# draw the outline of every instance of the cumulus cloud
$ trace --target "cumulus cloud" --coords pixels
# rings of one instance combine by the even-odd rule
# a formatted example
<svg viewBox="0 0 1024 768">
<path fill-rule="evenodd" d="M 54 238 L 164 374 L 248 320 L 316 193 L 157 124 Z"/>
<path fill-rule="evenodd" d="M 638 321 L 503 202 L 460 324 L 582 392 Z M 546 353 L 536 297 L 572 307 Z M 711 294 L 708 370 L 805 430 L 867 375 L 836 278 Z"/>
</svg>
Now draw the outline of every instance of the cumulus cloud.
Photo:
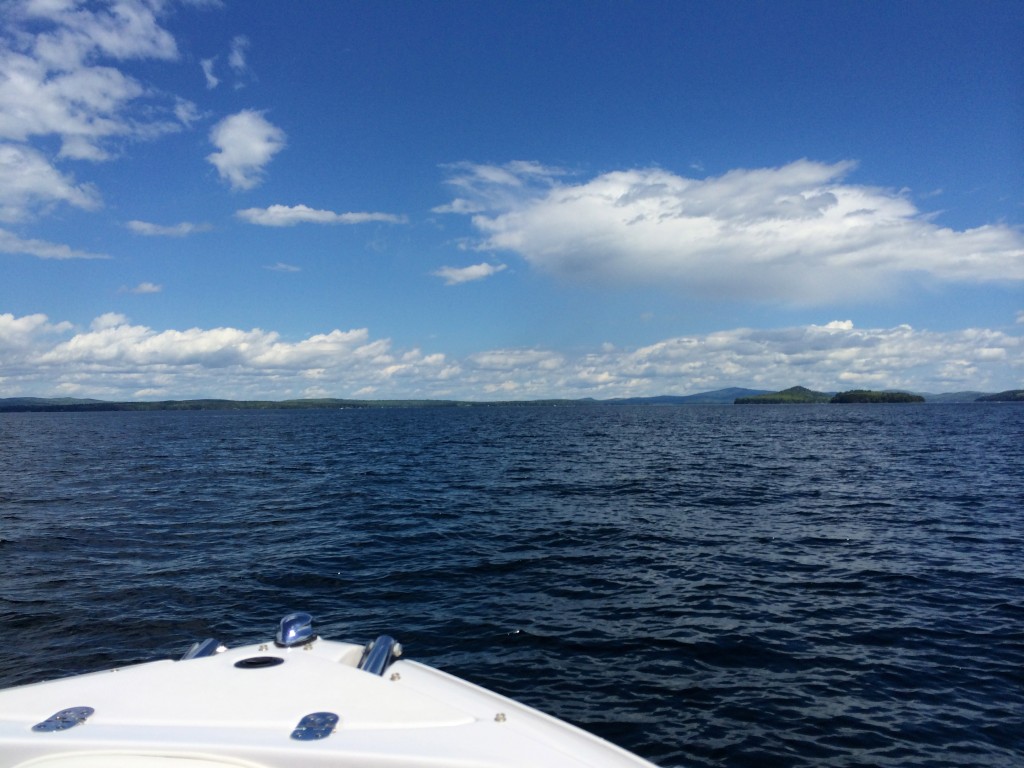
<svg viewBox="0 0 1024 768">
<path fill-rule="evenodd" d="M 906 325 L 883 329 L 856 329 L 851 321 L 834 321 L 826 324 L 767 330 L 743 328 L 669 339 L 624 353 L 594 355 L 582 369 L 586 380 L 632 382 L 650 391 L 643 382 L 672 380 L 685 381 L 691 391 L 710 389 L 727 381 L 756 388 L 777 389 L 799 384 L 824 391 L 858 387 L 898 388 L 931 392 L 992 387 L 1013 380 L 1024 368 L 1024 339 L 994 330 L 970 329 L 942 333 L 918 330 Z"/>
<path fill-rule="evenodd" d="M 939 392 L 970 389 L 1000 391 L 1018 386 L 1024 371 L 1024 337 L 1002 331 L 978 328 L 936 332 L 905 326 L 860 329 L 846 319 L 814 325 L 772 329 L 733 328 L 699 335 L 673 337 L 637 348 L 617 348 L 611 345 L 571 354 L 542 348 L 484 350 L 456 360 L 440 352 L 396 349 L 388 338 L 373 338 L 367 329 L 336 330 L 288 340 L 273 331 L 224 327 L 161 330 L 135 324 L 121 314 L 109 313 L 82 330 L 40 315 L 0 315 L 0 352 L 5 378 L 0 384 L 0 396 L 75 394 L 105 398 L 217 396 L 272 399 L 307 396 L 486 399 L 569 397 L 610 397 L 692 393 L 734 386 L 777 390 L 798 384 L 822 391 L 863 387 Z"/>
<path fill-rule="evenodd" d="M 272 205 L 266 208 L 250 208 L 237 211 L 236 216 L 244 221 L 262 226 L 281 227 L 293 226 L 302 223 L 329 224 L 357 224 L 373 222 L 394 223 L 404 223 L 408 220 L 404 216 L 377 212 L 354 212 L 338 213 L 327 210 L 314 209 L 302 204 L 294 206 Z"/>
<path fill-rule="evenodd" d="M 73 259 L 108 259 L 108 255 L 77 250 L 65 244 L 59 244 L 37 239 L 23 239 L 6 230 L 0 229 L 0 253 L 21 254 L 33 256 L 42 259 L 64 260 Z"/>
<path fill-rule="evenodd" d="M 72 330 L 73 326 L 69 322 L 51 323 L 46 315 L 40 313 L 18 317 L 10 313 L 0 313 L 0 352 L 6 353 L 33 348 L 38 349 L 42 345 L 49 343 L 49 337 Z"/>
<path fill-rule="evenodd" d="M 278 334 L 257 329 L 247 330 L 224 328 L 156 331 L 145 326 L 133 325 L 122 315 L 110 313 L 96 319 L 87 331 L 78 333 L 41 354 L 37 361 L 42 365 L 87 363 L 95 366 L 134 367 L 141 370 L 153 366 L 200 366 L 212 370 L 235 366 L 247 366 L 255 370 L 271 370 L 282 367 L 304 368 L 322 365 L 331 355 L 357 356 L 367 348 L 366 330 L 324 333 L 293 344 L 281 342 Z"/>
<path fill-rule="evenodd" d="M 570 280 L 610 283 L 655 284 L 698 295 L 814 305 L 871 298 L 899 288 L 902 283 L 923 278 L 946 281 L 1024 281 L 1024 234 L 1011 226 L 992 224 L 960 231 L 938 226 L 931 217 L 919 211 L 905 194 L 846 182 L 854 163 L 826 164 L 802 160 L 778 168 L 740 169 L 705 179 L 688 178 L 658 168 L 612 171 L 584 181 L 569 179 L 563 171 L 526 163 L 502 166 L 456 165 L 449 181 L 459 196 L 435 211 L 468 215 L 481 237 L 476 246 L 483 250 L 516 252 L 535 267 Z"/>
<path fill-rule="evenodd" d="M 261 182 L 265 166 L 284 148 L 286 139 L 284 131 L 266 120 L 262 113 L 254 110 L 244 110 L 219 121 L 210 132 L 210 141 L 219 150 L 207 156 L 207 160 L 216 167 L 221 178 L 236 190 L 246 190 L 254 188 Z"/>
<path fill-rule="evenodd" d="M 388 339 L 371 339 L 366 329 L 334 330 L 295 341 L 283 340 L 277 332 L 230 328 L 158 330 L 132 323 L 121 314 L 109 313 L 96 318 L 87 329 L 73 329 L 69 323 L 52 324 L 44 314 L 20 318 L 0 314 L 0 359 L 4 361 L 5 378 L 0 384 L 0 394 L 35 391 L 44 379 L 49 393 L 88 393 L 99 397 L 130 398 L 146 396 L 196 396 L 214 391 L 229 397 L 302 397 L 312 387 L 332 386 L 334 392 L 370 391 L 388 387 L 411 388 L 448 376 L 448 364 L 443 354 L 424 354 L 415 349 L 395 353 Z M 410 381 L 409 386 L 394 382 Z"/>
<path fill-rule="evenodd" d="M 209 231 L 212 227 L 208 224 L 197 224 L 185 221 L 175 225 L 161 225 L 132 219 L 125 224 L 130 230 L 138 234 L 148 236 L 177 237 L 183 237 L 195 233 Z"/>
<path fill-rule="evenodd" d="M 460 268 L 446 266 L 436 270 L 433 274 L 444 279 L 447 286 L 484 279 L 506 269 L 507 265 L 499 264 L 481 263 Z"/>
</svg>

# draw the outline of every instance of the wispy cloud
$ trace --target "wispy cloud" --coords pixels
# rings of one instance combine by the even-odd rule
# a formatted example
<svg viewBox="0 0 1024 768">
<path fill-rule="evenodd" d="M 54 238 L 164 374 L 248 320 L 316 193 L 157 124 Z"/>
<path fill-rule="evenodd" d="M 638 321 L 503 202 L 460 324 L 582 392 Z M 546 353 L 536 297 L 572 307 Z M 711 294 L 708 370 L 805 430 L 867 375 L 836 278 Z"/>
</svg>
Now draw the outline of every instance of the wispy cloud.
<svg viewBox="0 0 1024 768">
<path fill-rule="evenodd" d="M 0 229 L 0 252 L 4 253 L 29 255 L 42 259 L 62 260 L 77 259 L 109 259 L 109 255 L 76 250 L 65 244 L 59 244 L 37 239 L 23 239 L 6 230 Z"/>
<path fill-rule="evenodd" d="M 389 339 L 373 338 L 367 329 L 336 330 L 287 341 L 271 330 L 226 328 L 162 330 L 134 324 L 122 315 L 107 313 L 82 330 L 39 314 L 22 317 L 0 314 L 0 353 L 5 361 L 5 380 L 0 383 L 0 395 L 76 393 L 95 397 L 132 398 L 142 392 L 165 397 L 186 397 L 215 392 L 226 397 L 274 398 L 312 396 L 451 397 L 481 399 L 685 394 L 732 386 L 780 389 L 798 384 L 821 390 L 867 387 L 933 392 L 975 389 L 998 391 L 1017 386 L 1024 371 L 1024 338 L 1001 331 L 976 329 L 935 332 L 904 326 L 859 329 L 850 320 L 776 329 L 735 328 L 704 334 L 669 338 L 647 346 L 621 349 L 608 345 L 572 355 L 542 348 L 485 350 L 456 359 L 441 353 L 396 349 Z"/>
<path fill-rule="evenodd" d="M 286 140 L 285 131 L 267 121 L 261 112 L 253 110 L 244 110 L 219 121 L 210 132 L 210 140 L 218 151 L 207 156 L 207 160 L 216 167 L 222 179 L 236 190 L 247 190 L 258 186 L 262 179 L 265 167 L 277 153 L 285 147 Z"/>
<path fill-rule="evenodd" d="M 208 224 L 197 224 L 185 221 L 175 225 L 161 225 L 137 220 L 127 221 L 126 226 L 132 231 L 138 234 L 148 236 L 175 237 L 182 237 L 192 234 L 208 231 L 213 228 Z"/>
<path fill-rule="evenodd" d="M 266 266 L 265 268 L 272 271 L 291 273 L 301 272 L 300 267 L 282 262 L 278 262 L 274 264 Z"/>
<path fill-rule="evenodd" d="M 513 161 L 501 166 L 463 162 L 442 166 L 450 173 L 445 183 L 454 189 L 459 196 L 447 204 L 431 209 L 436 213 L 473 214 L 514 207 L 522 201 L 524 195 L 533 196 L 556 185 L 559 178 L 566 176 L 568 172 L 563 169 L 526 161 Z"/>
<path fill-rule="evenodd" d="M 246 58 L 248 49 L 250 45 L 249 39 L 243 35 L 233 37 L 228 58 L 228 63 L 231 69 L 237 74 L 243 74 L 248 70 Z"/>
<path fill-rule="evenodd" d="M 460 268 L 444 266 L 431 274 L 443 278 L 448 286 L 484 279 L 506 269 L 507 265 L 501 264 L 480 263 L 475 265 Z"/>
<path fill-rule="evenodd" d="M 706 179 L 686 178 L 661 169 L 636 169 L 606 173 L 584 182 L 567 182 L 556 172 L 531 164 L 500 166 L 457 166 L 450 181 L 460 195 L 437 211 L 468 215 L 480 235 L 479 250 L 516 252 L 537 268 L 576 281 L 657 285 L 698 295 L 817 305 L 843 300 L 870 300 L 925 278 L 941 281 L 1024 281 L 1024 234 L 1012 227 L 995 223 L 959 232 L 937 225 L 902 193 L 844 182 L 855 166 L 850 161 L 830 165 L 803 160 L 779 168 L 741 169 Z"/>
<path fill-rule="evenodd" d="M 0 221 L 13 222 L 26 220 L 57 203 L 63 202 L 82 209 L 93 210 L 100 206 L 100 197 L 93 186 L 86 184 L 76 184 L 70 176 L 60 172 L 39 152 L 24 145 L 0 143 Z"/>
<path fill-rule="evenodd" d="M 140 295 L 160 293 L 163 289 L 163 286 L 150 282 L 143 282 L 131 288 L 126 287 L 122 288 L 122 292 Z"/>
<path fill-rule="evenodd" d="M 196 104 L 186 99 L 175 97 L 174 115 L 184 128 L 191 128 L 193 124 L 201 118 L 202 114 Z"/>
<path fill-rule="evenodd" d="M 467 360 L 468 365 L 478 372 L 483 371 L 501 372 L 542 371 L 552 372 L 563 368 L 567 362 L 564 356 L 556 352 L 535 348 L 533 349 L 503 349 L 491 350 L 470 355 Z"/>
<path fill-rule="evenodd" d="M 213 90 L 219 85 L 220 81 L 216 75 L 214 69 L 216 62 L 216 57 L 200 60 L 200 64 L 206 83 L 207 89 Z"/>
<path fill-rule="evenodd" d="M 118 3 L 103 7 L 62 2 L 10 2 L 5 5 L 3 31 L 0 35 L 0 139 L 23 143 L 33 137 L 55 136 L 61 141 L 60 157 L 103 161 L 110 156 L 106 142 L 113 137 L 149 138 L 181 128 L 173 116 L 174 104 L 144 87 L 140 82 L 107 62 L 134 59 L 174 60 L 178 55 L 174 38 L 158 22 L 159 3 Z"/>
<path fill-rule="evenodd" d="M 100 195 L 92 185 L 77 182 L 58 165 L 69 160 L 104 161 L 116 156 L 126 141 L 146 141 L 186 128 L 199 114 L 193 102 L 149 87 L 127 73 L 123 65 L 131 60 L 175 61 L 179 56 L 174 38 L 160 23 L 163 2 L 82 3 L 11 0 L 3 4 L 0 32 L 0 221 L 23 221 L 47 212 L 60 202 L 90 211 L 100 206 Z"/>
<path fill-rule="evenodd" d="M 250 208 L 237 211 L 236 216 L 244 221 L 262 226 L 281 227 L 293 226 L 302 223 L 327 224 L 358 224 L 376 222 L 399 224 L 407 221 L 406 216 L 376 212 L 355 212 L 337 213 L 333 211 L 314 209 L 302 204 L 294 206 L 272 205 L 266 208 Z"/>
<path fill-rule="evenodd" d="M 247 59 L 247 53 L 251 44 L 249 38 L 243 35 L 233 37 L 227 57 L 227 66 L 236 78 L 235 89 L 243 87 L 243 76 L 248 75 L 249 71 Z M 200 60 L 200 66 L 203 73 L 207 89 L 212 90 L 218 87 L 221 81 L 216 72 L 219 56 L 212 57 Z"/>
</svg>

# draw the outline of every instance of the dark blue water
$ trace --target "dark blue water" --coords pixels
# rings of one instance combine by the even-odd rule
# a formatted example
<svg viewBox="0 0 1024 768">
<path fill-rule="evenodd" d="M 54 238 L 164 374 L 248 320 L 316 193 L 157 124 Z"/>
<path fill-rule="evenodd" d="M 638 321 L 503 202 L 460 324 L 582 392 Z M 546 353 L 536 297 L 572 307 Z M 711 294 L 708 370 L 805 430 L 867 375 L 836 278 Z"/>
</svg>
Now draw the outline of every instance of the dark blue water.
<svg viewBox="0 0 1024 768">
<path fill-rule="evenodd" d="M 0 415 L 0 626 L 4 635 L 0 686 L 182 653 L 192 640 L 212 635 L 230 644 L 268 639 L 283 613 L 308 609 L 325 635 L 364 641 L 386 631 L 404 641 L 408 654 L 574 722 L 666 766 L 1007 766 L 1024 764 L 1024 407 L 982 404 L 905 406 L 617 407 Z"/>
</svg>

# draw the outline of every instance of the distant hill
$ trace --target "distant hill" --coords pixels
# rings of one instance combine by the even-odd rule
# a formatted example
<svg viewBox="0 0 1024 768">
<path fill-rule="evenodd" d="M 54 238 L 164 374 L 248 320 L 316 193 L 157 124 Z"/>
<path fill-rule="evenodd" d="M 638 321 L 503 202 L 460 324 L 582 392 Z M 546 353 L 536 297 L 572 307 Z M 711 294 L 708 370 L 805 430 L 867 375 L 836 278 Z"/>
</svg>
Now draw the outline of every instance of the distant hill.
<svg viewBox="0 0 1024 768">
<path fill-rule="evenodd" d="M 610 404 L 639 405 L 675 405 L 698 404 L 732 404 L 738 397 L 764 395 L 768 390 L 757 390 L 733 387 L 685 396 L 662 396 L 650 397 L 618 398 L 602 401 L 594 401 Z"/>
<path fill-rule="evenodd" d="M 739 405 L 758 404 L 792 404 L 825 403 L 830 402 L 832 396 L 827 393 L 814 391 L 801 386 L 797 386 L 777 392 L 735 398 L 735 403 Z"/>
<path fill-rule="evenodd" d="M 741 388 L 730 388 L 685 396 L 661 396 L 597 400 L 592 398 L 507 401 L 402 400 L 301 399 L 278 401 L 245 401 L 214 399 L 121 402 L 64 398 L 0 398 L 0 411 L 29 411 L 52 412 L 79 411 L 164 411 L 301 409 L 457 407 L 488 407 L 509 406 L 526 407 L 549 406 L 642 405 L 731 404 L 737 396 L 761 394 L 766 391 Z"/>
<path fill-rule="evenodd" d="M 46 406 L 75 405 L 103 403 L 103 401 L 91 399 L 63 398 L 14 397 L 16 398 L 0 398 L 0 407 L 9 407 L 13 408 L 22 406 L 27 407 Z"/>
<path fill-rule="evenodd" d="M 960 403 L 975 402 L 986 394 L 979 391 L 962 391 L 960 392 L 944 393 L 938 394 L 921 392 L 917 393 L 923 396 L 926 402 L 931 403 Z"/>
<path fill-rule="evenodd" d="M 115 402 L 111 401 L 33 398 L 0 398 L 0 411 L 40 411 L 45 412 L 98 411 L 168 411 L 306 409 L 371 408 L 396 407 L 452 407 L 471 404 L 456 401 L 404 400 L 378 400 L 309 399 L 278 401 L 244 401 L 221 399 L 211 399 Z M 481 403 L 481 405 L 493 405 L 493 403 Z"/>
<path fill-rule="evenodd" d="M 985 402 L 1024 402 L 1024 390 L 1019 389 L 1017 390 L 1010 390 L 994 394 L 986 395 L 978 397 L 976 401 Z"/>
</svg>

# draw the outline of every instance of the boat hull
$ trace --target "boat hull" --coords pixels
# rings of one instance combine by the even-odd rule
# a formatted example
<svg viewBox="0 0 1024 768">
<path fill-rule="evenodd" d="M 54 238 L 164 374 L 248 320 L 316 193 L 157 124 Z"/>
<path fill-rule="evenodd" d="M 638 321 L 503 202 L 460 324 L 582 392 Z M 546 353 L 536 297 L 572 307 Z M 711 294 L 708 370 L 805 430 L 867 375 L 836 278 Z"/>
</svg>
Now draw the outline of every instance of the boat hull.
<svg viewBox="0 0 1024 768">
<path fill-rule="evenodd" d="M 651 768 L 652 764 L 602 739 L 541 712 L 423 664 L 407 660 L 391 661 L 376 674 L 359 667 L 366 651 L 362 645 L 317 639 L 287 648 L 268 643 L 238 647 L 183 661 L 159 661 L 0 691 L 0 768 L 295 768 L 425 768 L 594 767 Z"/>
</svg>

